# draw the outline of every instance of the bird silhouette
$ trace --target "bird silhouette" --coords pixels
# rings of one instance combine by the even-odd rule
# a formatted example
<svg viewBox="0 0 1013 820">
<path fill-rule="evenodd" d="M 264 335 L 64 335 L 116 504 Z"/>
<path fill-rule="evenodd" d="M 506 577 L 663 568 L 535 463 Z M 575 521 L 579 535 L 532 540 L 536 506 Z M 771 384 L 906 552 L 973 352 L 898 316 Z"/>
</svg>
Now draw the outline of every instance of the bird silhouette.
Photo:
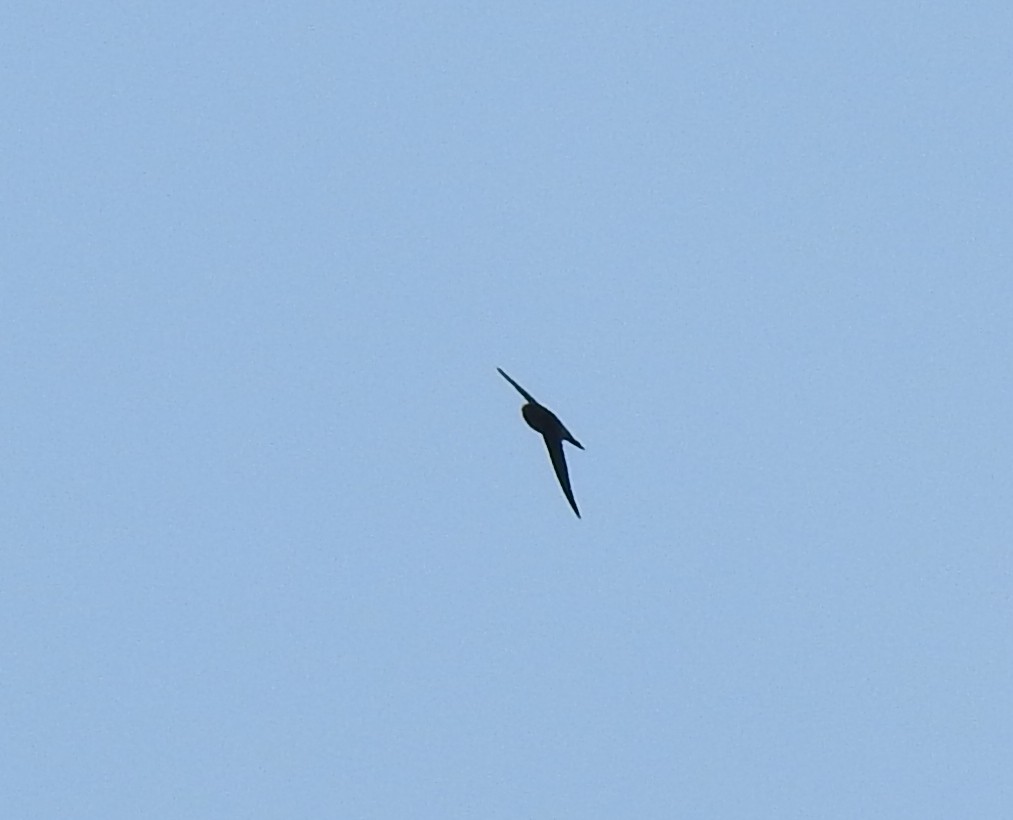
<svg viewBox="0 0 1013 820">
<path fill-rule="evenodd" d="M 528 426 L 543 436 L 556 476 L 567 500 L 578 518 L 581 517 L 572 491 L 563 449 L 563 442 L 567 441 L 582 450 L 585 449 L 565 427 L 555 414 L 541 404 L 505 372 L 501 368 L 497 368 L 498 372 L 524 397 L 527 403 L 522 407 L 522 415 Z"/>
</svg>

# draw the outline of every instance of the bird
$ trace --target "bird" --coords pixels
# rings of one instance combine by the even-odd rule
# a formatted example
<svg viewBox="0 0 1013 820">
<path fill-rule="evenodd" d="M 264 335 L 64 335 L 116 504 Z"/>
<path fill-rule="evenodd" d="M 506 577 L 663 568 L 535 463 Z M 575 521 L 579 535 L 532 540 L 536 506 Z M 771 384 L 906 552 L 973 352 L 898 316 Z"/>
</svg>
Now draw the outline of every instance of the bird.
<svg viewBox="0 0 1013 820">
<path fill-rule="evenodd" d="M 542 435 L 545 442 L 554 471 L 566 498 L 577 517 L 581 516 L 572 491 L 563 449 L 563 442 L 567 441 L 582 450 L 586 449 L 566 428 L 554 413 L 542 405 L 502 369 L 497 367 L 497 371 L 523 396 L 527 403 L 522 406 L 522 416 L 529 427 Z"/>
</svg>

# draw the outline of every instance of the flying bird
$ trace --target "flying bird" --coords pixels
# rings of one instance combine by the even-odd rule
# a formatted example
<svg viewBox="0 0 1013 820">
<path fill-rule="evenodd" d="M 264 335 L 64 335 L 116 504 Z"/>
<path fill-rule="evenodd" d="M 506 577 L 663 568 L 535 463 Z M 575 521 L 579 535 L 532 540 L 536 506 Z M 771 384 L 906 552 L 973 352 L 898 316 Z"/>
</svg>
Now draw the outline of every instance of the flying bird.
<svg viewBox="0 0 1013 820">
<path fill-rule="evenodd" d="M 576 515 L 580 519 L 580 513 L 573 496 L 563 449 L 563 442 L 567 441 L 583 451 L 584 448 L 572 435 L 552 412 L 541 404 L 500 368 L 497 368 L 498 372 L 524 397 L 527 403 L 522 407 L 522 415 L 528 426 L 543 436 L 555 473 L 565 496 Z"/>
</svg>

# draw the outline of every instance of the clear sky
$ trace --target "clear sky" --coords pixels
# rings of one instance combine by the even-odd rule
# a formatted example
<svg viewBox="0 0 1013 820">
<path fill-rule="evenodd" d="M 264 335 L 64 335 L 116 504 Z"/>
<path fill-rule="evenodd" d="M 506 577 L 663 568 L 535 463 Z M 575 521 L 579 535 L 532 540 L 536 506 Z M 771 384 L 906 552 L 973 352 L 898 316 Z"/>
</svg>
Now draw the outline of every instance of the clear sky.
<svg viewBox="0 0 1013 820">
<path fill-rule="evenodd" d="M 508 3 L 84 3 L 17 3 L 0 29 L 3 82 L 0 295 L 0 813 L 2 818 L 1010 818 L 1013 814 L 1013 13 L 1010 3 Z M 581 521 L 567 507 L 540 440 L 520 419 L 521 398 L 495 370 L 502 367 L 557 414 L 587 450 L 567 449 Z"/>
</svg>

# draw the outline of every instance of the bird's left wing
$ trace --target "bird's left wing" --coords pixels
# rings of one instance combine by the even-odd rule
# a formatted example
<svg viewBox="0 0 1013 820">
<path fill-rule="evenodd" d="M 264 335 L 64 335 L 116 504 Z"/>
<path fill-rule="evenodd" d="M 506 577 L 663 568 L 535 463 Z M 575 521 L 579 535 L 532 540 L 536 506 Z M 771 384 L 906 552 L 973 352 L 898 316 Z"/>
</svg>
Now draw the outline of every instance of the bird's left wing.
<svg viewBox="0 0 1013 820">
<path fill-rule="evenodd" d="M 545 436 L 544 438 L 555 473 L 563 491 L 570 505 L 579 519 L 581 516 L 574 498 L 568 474 L 568 470 L 563 450 L 563 442 L 560 438 L 552 436 Z"/>
</svg>

